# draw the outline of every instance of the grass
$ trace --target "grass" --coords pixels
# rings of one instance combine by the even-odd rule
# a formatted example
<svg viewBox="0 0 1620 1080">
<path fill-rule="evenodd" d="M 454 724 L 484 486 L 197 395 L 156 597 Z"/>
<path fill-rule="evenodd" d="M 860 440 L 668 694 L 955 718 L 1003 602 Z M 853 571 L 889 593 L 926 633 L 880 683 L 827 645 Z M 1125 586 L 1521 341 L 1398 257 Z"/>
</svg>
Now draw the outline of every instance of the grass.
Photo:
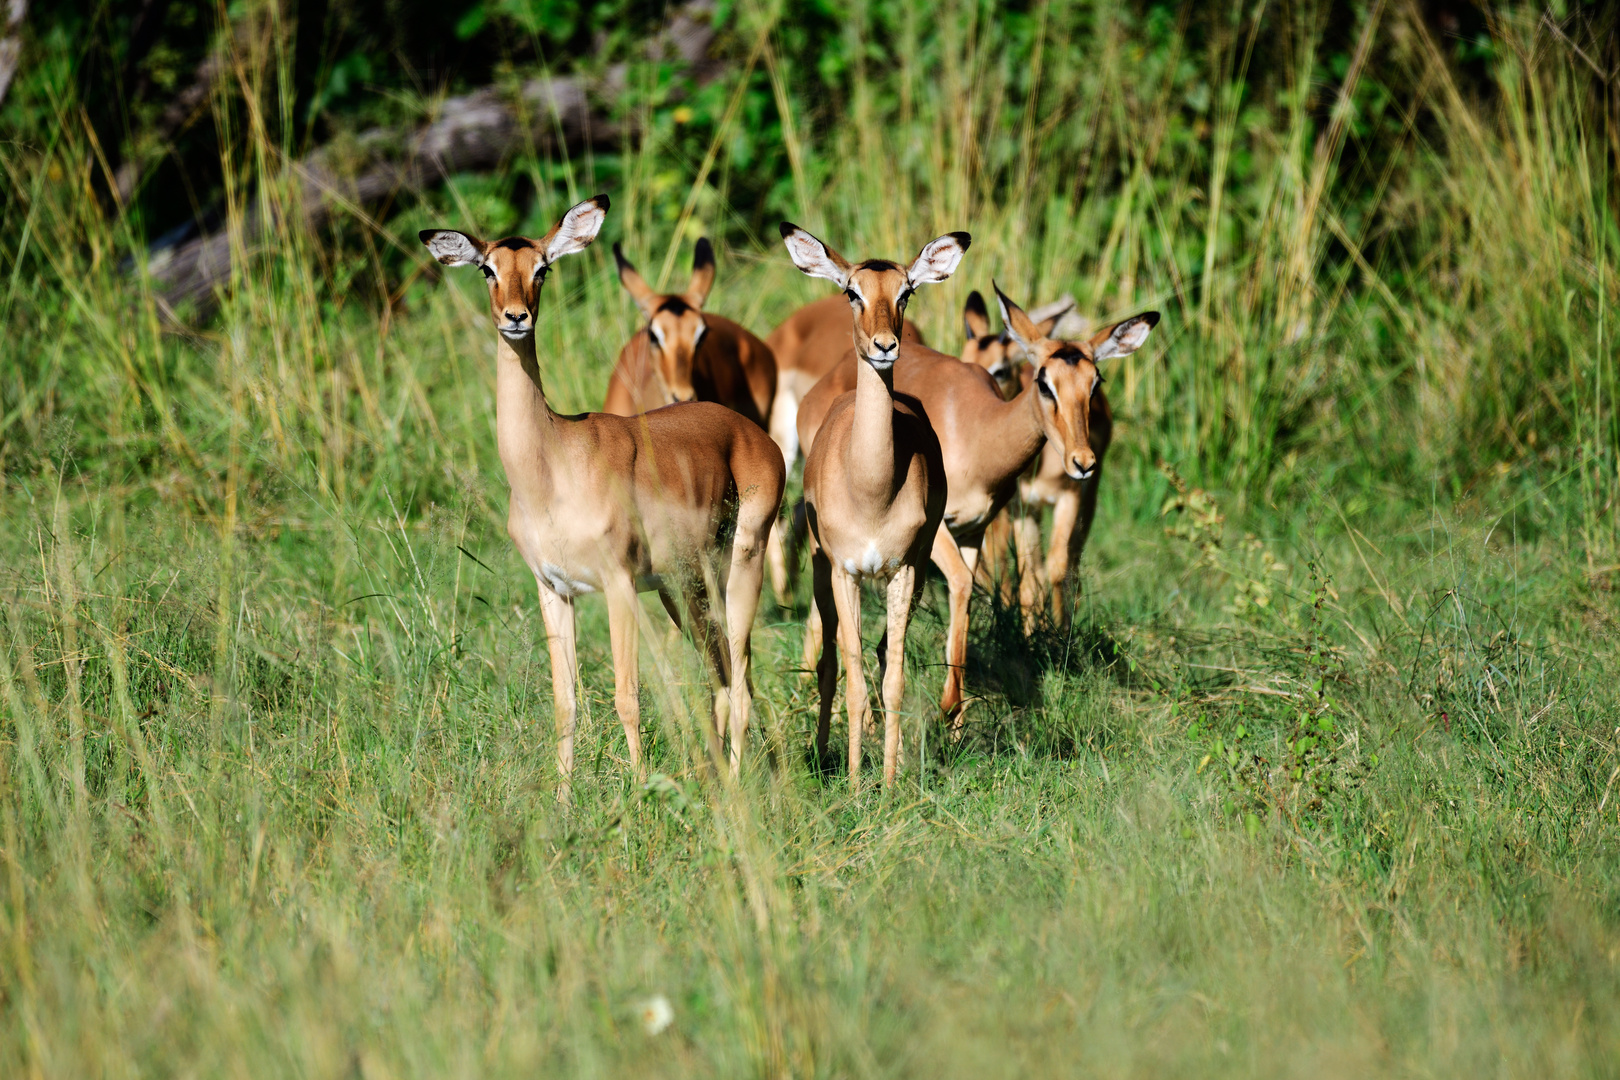
<svg viewBox="0 0 1620 1080">
<path fill-rule="evenodd" d="M 489 328 L 477 280 L 432 274 L 398 239 L 426 223 L 536 232 L 568 199 L 560 189 L 513 210 L 498 179 L 464 177 L 366 232 L 278 235 L 207 323 L 176 333 L 116 262 L 134 227 L 85 196 L 98 165 L 68 124 L 7 154 L 8 362 L 0 373 L 0 1075 L 88 1075 L 1341 1075 L 1616 1076 L 1620 1059 L 1620 733 L 1612 319 L 1616 241 L 1603 145 L 1615 138 L 1582 60 L 1513 8 L 1493 12 L 1494 97 L 1470 100 L 1415 17 L 1377 7 L 1353 27 L 1339 72 L 1308 10 L 1273 23 L 1294 66 L 1210 113 L 1201 144 L 1170 94 L 1186 65 L 1236 73 L 1251 24 L 1204 36 L 1101 9 L 1094 26 L 1054 4 L 1043 86 L 1030 95 L 971 10 L 952 8 L 912 70 L 860 76 L 847 126 L 801 129 L 803 221 L 850 255 L 907 253 L 945 227 L 976 235 L 958 278 L 912 305 L 931 341 L 953 347 L 960 301 L 992 275 L 1032 303 L 1069 288 L 1097 318 L 1158 305 L 1167 317 L 1152 344 L 1108 375 L 1117 428 L 1072 633 L 1023 634 L 1016 615 L 976 599 L 968 737 L 948 746 L 930 715 L 944 626 L 939 585 L 914 626 L 907 767 L 891 793 L 815 779 L 805 764 L 815 693 L 797 670 L 803 597 L 760 618 L 755 748 L 737 791 L 706 782 L 697 763 L 702 684 L 691 653 L 649 604 L 643 677 L 652 781 L 632 784 L 613 707 L 604 610 L 582 604 L 583 726 L 573 808 L 556 806 L 548 675 L 533 583 L 504 538 L 505 491 L 494 450 Z M 594 407 L 634 317 L 600 246 L 551 277 L 540 330 L 548 385 L 566 409 Z M 609 231 L 652 266 L 688 206 L 720 236 L 728 229 L 724 154 L 710 187 L 666 189 L 690 162 L 655 142 L 622 159 Z M 732 235 L 711 306 L 761 331 L 815 294 L 775 250 Z M 1305 90 L 1397 123 L 1395 163 L 1335 150 L 1331 113 L 1305 107 Z M 1077 194 L 1078 149 L 1059 140 L 1066 103 L 1095 107 L 1099 152 Z M 233 101 L 218 103 L 225 143 L 275 156 Z M 1410 78 L 1425 92 L 1399 109 L 1367 88 Z M 670 1028 L 648 1036 L 641 1014 L 657 994 L 674 1008 Z M 864 140 L 874 117 L 899 127 L 901 155 Z M 64 93 L 47 66 L 13 93 Z M 1028 132 L 998 143 L 1007 99 Z"/>
</svg>

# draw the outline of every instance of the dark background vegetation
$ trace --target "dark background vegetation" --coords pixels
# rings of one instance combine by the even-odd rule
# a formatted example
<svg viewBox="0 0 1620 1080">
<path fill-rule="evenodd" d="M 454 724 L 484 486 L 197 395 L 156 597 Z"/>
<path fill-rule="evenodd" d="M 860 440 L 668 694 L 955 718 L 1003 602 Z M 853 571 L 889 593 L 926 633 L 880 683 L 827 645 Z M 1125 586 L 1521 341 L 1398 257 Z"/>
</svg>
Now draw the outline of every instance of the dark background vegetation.
<svg viewBox="0 0 1620 1080">
<path fill-rule="evenodd" d="M 1614 5 L 1591 3 L 740 3 L 681 9 L 709 44 L 683 56 L 664 6 L 503 1 L 35 3 L 17 32 L 23 58 L 0 115 L 0 1076 L 194 1075 L 383 1076 L 1427 1075 L 1615 1077 L 1620 1055 L 1620 472 L 1615 316 L 1620 300 L 1620 48 Z M 992 590 L 974 597 L 965 736 L 951 742 L 934 710 L 945 604 L 933 582 L 907 642 L 906 756 L 892 791 L 806 768 L 816 692 L 800 672 L 804 589 L 765 605 L 756 632 L 756 728 L 740 786 L 707 780 L 696 725 L 707 709 L 692 651 L 650 603 L 642 639 L 648 782 L 623 760 L 602 606 L 581 602 L 582 727 L 573 806 L 557 805 L 548 670 L 533 581 L 505 538 L 506 491 L 494 445 L 489 316 L 479 275 L 440 270 L 414 238 L 426 226 L 539 235 L 572 200 L 612 193 L 604 239 L 549 278 L 537 329 L 547 394 L 565 412 L 597 407 L 618 348 L 640 324 L 607 252 L 619 240 L 650 279 L 682 280 L 696 238 L 716 239 L 715 309 L 762 333 L 822 290 L 783 259 L 774 224 L 790 217 L 852 256 L 902 257 L 946 229 L 974 234 L 960 271 L 907 310 L 937 347 L 958 348 L 962 302 L 993 280 L 1032 305 L 1069 292 L 1092 325 L 1150 308 L 1164 316 L 1145 349 L 1104 372 L 1116 423 L 1071 624 L 1025 621 Z M 425 136 L 482 114 L 504 141 L 477 161 L 411 155 Z M 553 131 L 524 95 L 547 76 L 584 89 L 590 129 Z M 674 1024 L 650 1036 L 641 1017 L 660 995 Z"/>
</svg>

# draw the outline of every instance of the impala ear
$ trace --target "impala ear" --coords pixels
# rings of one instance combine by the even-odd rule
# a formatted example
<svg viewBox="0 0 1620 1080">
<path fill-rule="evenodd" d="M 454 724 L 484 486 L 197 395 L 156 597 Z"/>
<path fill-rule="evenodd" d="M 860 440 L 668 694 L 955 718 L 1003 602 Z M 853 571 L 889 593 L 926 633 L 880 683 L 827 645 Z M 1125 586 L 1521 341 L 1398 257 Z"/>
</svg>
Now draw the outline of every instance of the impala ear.
<svg viewBox="0 0 1620 1080">
<path fill-rule="evenodd" d="M 606 194 L 599 194 L 572 207 L 537 245 L 542 250 L 545 263 L 550 265 L 563 256 L 579 252 L 594 241 L 604 221 L 610 201 Z"/>
<path fill-rule="evenodd" d="M 971 341 L 990 335 L 990 326 L 987 309 L 982 295 L 976 290 L 970 293 L 965 304 L 963 313 L 965 337 Z"/>
<path fill-rule="evenodd" d="M 693 257 L 693 272 L 686 292 L 683 297 L 690 306 L 701 310 L 712 288 L 716 271 L 716 266 L 713 248 L 708 238 L 699 238 L 695 246 Z"/>
<path fill-rule="evenodd" d="M 807 275 L 832 281 L 842 289 L 846 287 L 853 268 L 847 260 L 811 234 L 792 223 L 784 221 L 780 223 L 779 229 L 790 256 L 797 267 Z"/>
<path fill-rule="evenodd" d="M 1042 337 L 1051 338 L 1058 323 L 1075 307 L 1075 299 L 1066 297 L 1028 313 Z"/>
<path fill-rule="evenodd" d="M 458 231 L 443 229 L 420 230 L 419 238 L 438 262 L 446 266 L 483 265 L 487 245 L 483 241 Z"/>
<path fill-rule="evenodd" d="M 971 242 L 971 235 L 965 232 L 953 232 L 936 238 L 925 245 L 907 272 L 908 282 L 913 288 L 921 284 L 942 282 L 954 272 Z"/>
<path fill-rule="evenodd" d="M 1045 337 L 1041 330 L 1024 310 L 1006 296 L 993 281 L 992 284 L 997 296 L 1001 315 L 1008 332 L 1017 343 L 1028 352 L 1034 353 L 1033 346 Z"/>
<path fill-rule="evenodd" d="M 1095 360 L 1099 362 L 1107 359 L 1128 355 L 1140 348 L 1160 319 L 1158 311 L 1147 311 L 1131 317 L 1101 331 L 1092 338 L 1090 343 L 1093 347 Z"/>
<path fill-rule="evenodd" d="M 656 307 L 657 296 L 649 285 L 623 254 L 620 243 L 616 241 L 611 247 L 616 261 L 619 279 L 644 315 L 650 318 Z"/>
</svg>

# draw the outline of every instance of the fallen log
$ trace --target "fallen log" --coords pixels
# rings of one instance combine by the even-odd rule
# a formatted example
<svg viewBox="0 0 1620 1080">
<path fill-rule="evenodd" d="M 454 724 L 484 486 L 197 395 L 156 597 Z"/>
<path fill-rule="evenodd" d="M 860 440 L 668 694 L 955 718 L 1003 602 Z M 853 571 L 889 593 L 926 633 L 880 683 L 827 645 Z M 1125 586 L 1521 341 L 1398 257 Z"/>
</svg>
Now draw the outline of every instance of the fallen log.
<svg viewBox="0 0 1620 1080">
<path fill-rule="evenodd" d="M 489 87 L 443 101 L 429 122 L 406 134 L 379 128 L 362 134 L 349 143 L 323 147 L 287 166 L 297 199 L 279 213 L 295 216 L 303 228 L 318 228 L 343 213 L 388 202 L 403 192 L 418 191 L 455 173 L 493 168 L 517 150 L 602 149 L 618 147 L 628 132 L 603 109 L 593 107 L 594 92 L 610 95 L 623 89 L 629 66 L 617 65 L 597 87 L 578 75 L 531 79 L 514 96 Z M 211 309 L 232 274 L 234 249 L 252 250 L 278 225 L 256 209 L 244 213 L 237 238 L 227 229 L 194 238 L 154 254 L 146 263 L 163 313 L 174 319 L 176 309 L 189 301 L 198 313 Z M 672 61 L 700 85 L 717 77 L 722 67 L 707 56 L 714 39 L 712 0 L 699 0 L 679 7 L 645 49 L 649 58 Z"/>
</svg>

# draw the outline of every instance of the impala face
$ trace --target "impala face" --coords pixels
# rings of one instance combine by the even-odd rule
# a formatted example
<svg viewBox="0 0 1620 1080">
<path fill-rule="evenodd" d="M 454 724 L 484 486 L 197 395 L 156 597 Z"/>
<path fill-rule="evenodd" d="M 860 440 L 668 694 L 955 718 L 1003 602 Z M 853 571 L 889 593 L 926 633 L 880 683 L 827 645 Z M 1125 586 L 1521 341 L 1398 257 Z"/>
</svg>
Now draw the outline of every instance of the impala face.
<svg viewBox="0 0 1620 1080">
<path fill-rule="evenodd" d="M 1132 353 L 1142 345 L 1159 320 L 1158 312 L 1145 312 L 1103 329 L 1087 341 L 1064 341 L 1047 338 L 1041 327 L 1051 328 L 1047 323 L 1038 324 L 996 288 L 1003 318 L 1011 338 L 1028 353 L 1035 368 L 1034 382 L 1046 436 L 1061 448 L 1066 475 L 1075 480 L 1087 480 L 1096 474 L 1097 458 L 1090 439 L 1090 417 L 1093 400 L 1102 384 L 1099 362 Z"/>
<path fill-rule="evenodd" d="M 621 282 L 648 319 L 647 333 L 665 391 L 666 403 L 688 402 L 697 399 L 692 380 L 693 359 L 709 329 L 700 312 L 715 279 L 715 262 L 712 246 L 706 237 L 697 242 L 694 251 L 692 276 L 686 291 L 680 294 L 659 294 L 654 292 L 623 254 L 619 243 L 613 249 Z"/>
<path fill-rule="evenodd" d="M 988 313 L 982 296 L 975 290 L 969 294 L 964 309 L 964 327 L 966 338 L 961 356 L 962 361 L 980 366 L 994 379 L 1004 399 L 1011 400 L 1021 389 L 1019 371 L 1026 358 L 1025 352 L 1014 339 L 1010 331 L 1004 328 L 999 334 L 991 333 Z M 1062 303 L 1055 311 L 1035 323 L 1036 331 L 1043 336 L 1049 336 L 1059 320 L 1072 308 L 1072 303 Z"/>
<path fill-rule="evenodd" d="M 953 273 L 972 240 L 966 232 L 949 233 L 927 243 L 909 268 L 878 258 L 853 265 L 808 232 L 786 221 L 779 228 L 795 265 L 805 274 L 830 280 L 843 289 L 852 309 L 855 350 L 875 370 L 887 372 L 898 358 L 905 307 L 918 285 L 943 281 Z"/>
<path fill-rule="evenodd" d="M 595 239 L 611 201 L 604 193 L 573 206 L 547 234 L 538 240 L 515 236 L 489 243 L 457 230 L 422 230 L 418 236 L 439 262 L 447 266 L 477 265 L 489 284 L 491 310 L 497 331 L 510 342 L 532 338 L 541 289 L 551 265 L 560 257 L 583 250 Z"/>
</svg>

